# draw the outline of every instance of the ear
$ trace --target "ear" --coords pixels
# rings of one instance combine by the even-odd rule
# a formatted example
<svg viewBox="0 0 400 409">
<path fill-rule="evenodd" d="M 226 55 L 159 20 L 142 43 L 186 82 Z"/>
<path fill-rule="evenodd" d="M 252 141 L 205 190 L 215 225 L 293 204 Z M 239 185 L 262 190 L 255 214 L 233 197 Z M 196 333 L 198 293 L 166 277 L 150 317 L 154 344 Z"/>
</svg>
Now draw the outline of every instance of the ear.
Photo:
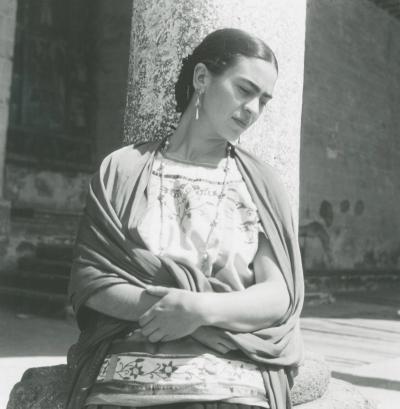
<svg viewBox="0 0 400 409">
<path fill-rule="evenodd" d="M 194 69 L 193 76 L 193 85 L 196 90 L 202 90 L 204 91 L 207 87 L 210 81 L 211 74 L 210 72 L 204 63 L 197 63 Z"/>
</svg>

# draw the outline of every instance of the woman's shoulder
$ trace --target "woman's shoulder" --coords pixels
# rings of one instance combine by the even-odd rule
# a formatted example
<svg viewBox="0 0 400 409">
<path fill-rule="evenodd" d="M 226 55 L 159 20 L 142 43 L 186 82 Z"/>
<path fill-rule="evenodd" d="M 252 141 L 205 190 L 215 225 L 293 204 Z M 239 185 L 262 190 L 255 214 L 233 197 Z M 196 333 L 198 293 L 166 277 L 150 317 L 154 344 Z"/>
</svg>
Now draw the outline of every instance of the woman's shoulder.
<svg viewBox="0 0 400 409">
<path fill-rule="evenodd" d="M 281 190 L 285 190 L 284 184 L 278 172 L 274 167 L 246 149 L 240 148 L 239 147 L 238 152 L 240 158 L 245 164 L 249 170 L 252 177 L 257 176 L 260 182 L 262 182 L 268 186 L 270 190 L 275 190 L 278 194 Z"/>
<path fill-rule="evenodd" d="M 138 143 L 126 145 L 108 154 L 102 161 L 101 168 L 106 169 L 115 169 L 115 171 L 122 172 L 127 171 L 131 172 L 133 168 L 141 165 L 149 159 L 150 155 L 156 151 L 160 143 L 159 141 L 147 141 Z"/>
<path fill-rule="evenodd" d="M 278 172 L 274 167 L 252 153 L 242 148 L 238 149 L 238 155 L 244 165 L 249 178 L 259 194 L 268 198 L 268 201 L 284 224 L 289 222 L 291 218 L 292 209 L 288 192 L 286 186 Z"/>
</svg>

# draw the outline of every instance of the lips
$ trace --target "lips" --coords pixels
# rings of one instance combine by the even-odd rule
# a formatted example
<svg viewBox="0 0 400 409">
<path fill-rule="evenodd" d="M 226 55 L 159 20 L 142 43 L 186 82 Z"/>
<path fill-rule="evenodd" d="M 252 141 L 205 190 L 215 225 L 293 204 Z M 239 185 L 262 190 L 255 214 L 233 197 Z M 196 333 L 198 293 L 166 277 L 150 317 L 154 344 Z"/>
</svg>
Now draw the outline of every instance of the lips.
<svg viewBox="0 0 400 409">
<path fill-rule="evenodd" d="M 248 127 L 249 123 L 248 121 L 245 121 L 235 117 L 232 118 L 241 128 L 246 129 Z"/>
</svg>

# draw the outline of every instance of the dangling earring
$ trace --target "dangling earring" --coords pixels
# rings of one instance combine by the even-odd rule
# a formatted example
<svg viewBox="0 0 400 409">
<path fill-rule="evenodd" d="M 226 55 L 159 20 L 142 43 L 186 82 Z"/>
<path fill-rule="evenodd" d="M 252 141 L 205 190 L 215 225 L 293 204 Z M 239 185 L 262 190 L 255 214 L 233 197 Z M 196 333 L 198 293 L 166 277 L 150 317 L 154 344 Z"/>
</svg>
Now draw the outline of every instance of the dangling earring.
<svg viewBox="0 0 400 409">
<path fill-rule="evenodd" d="M 201 105 L 200 101 L 200 97 L 201 93 L 200 91 L 197 91 L 197 98 L 195 104 L 195 109 L 196 107 L 195 114 L 195 119 L 198 120 L 199 118 L 199 109 Z"/>
<path fill-rule="evenodd" d="M 239 145 L 241 142 L 240 136 L 239 136 L 237 141 L 237 145 Z"/>
</svg>

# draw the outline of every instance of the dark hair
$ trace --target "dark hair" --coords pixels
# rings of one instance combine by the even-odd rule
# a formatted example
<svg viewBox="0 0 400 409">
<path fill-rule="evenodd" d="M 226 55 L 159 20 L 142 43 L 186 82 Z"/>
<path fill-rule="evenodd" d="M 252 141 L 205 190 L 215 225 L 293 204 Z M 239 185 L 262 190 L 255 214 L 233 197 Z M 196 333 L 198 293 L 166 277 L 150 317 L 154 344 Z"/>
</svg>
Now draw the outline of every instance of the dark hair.
<svg viewBox="0 0 400 409">
<path fill-rule="evenodd" d="M 194 92 L 193 81 L 194 68 L 199 63 L 204 63 L 211 72 L 216 75 L 223 74 L 225 70 L 232 66 L 236 61 L 237 57 L 240 56 L 259 58 L 272 63 L 278 72 L 278 65 L 277 60 L 272 50 L 260 39 L 242 30 L 230 28 L 217 30 L 206 36 L 203 40 L 194 50 L 192 54 L 183 59 L 182 66 L 178 79 L 175 85 L 175 96 L 177 104 L 176 111 L 182 113 L 185 111 Z"/>
</svg>

